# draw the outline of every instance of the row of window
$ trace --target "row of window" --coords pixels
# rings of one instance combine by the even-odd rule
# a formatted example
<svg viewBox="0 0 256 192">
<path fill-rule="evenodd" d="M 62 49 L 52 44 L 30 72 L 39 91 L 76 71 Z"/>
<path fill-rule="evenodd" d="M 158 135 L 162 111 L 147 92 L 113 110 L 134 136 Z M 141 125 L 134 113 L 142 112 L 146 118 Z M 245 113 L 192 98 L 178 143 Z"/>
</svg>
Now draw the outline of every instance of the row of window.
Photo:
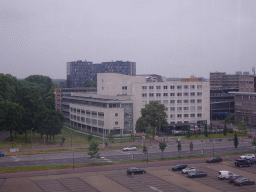
<svg viewBox="0 0 256 192">
<path fill-rule="evenodd" d="M 202 99 L 196 99 L 198 100 L 192 99 L 190 100 L 170 100 L 170 104 L 173 105 L 176 103 L 179 104 L 185 103 L 183 104 L 189 104 L 189 103 L 193 104 L 197 102 L 198 103 L 202 103 Z M 163 100 L 163 104 L 168 104 L 168 100 Z M 142 101 L 143 106 L 144 105 L 147 104 L 147 101 Z M 156 100 L 157 102 L 161 104 L 161 100 Z M 154 101 L 150 101 L 148 102 L 152 102 Z"/>
<path fill-rule="evenodd" d="M 254 107 L 256 107 L 256 103 L 249 102 L 245 102 L 241 103 L 242 102 L 236 102 L 235 105 L 240 106 Z"/>
<path fill-rule="evenodd" d="M 202 85 L 196 85 L 198 86 L 192 85 L 183 85 L 183 89 L 187 90 L 187 89 L 191 88 L 189 89 L 195 89 L 195 87 L 198 87 L 196 88 L 200 90 L 202 89 Z M 180 90 L 182 89 L 182 85 L 176 85 L 178 86 L 173 85 L 168 89 L 173 90 L 177 89 Z M 167 90 L 168 88 L 168 87 L 166 84 L 165 86 L 155 86 L 157 90 L 161 90 L 162 87 L 163 87 L 164 90 Z M 142 90 L 146 90 L 147 88 L 147 87 L 151 90 L 155 89 L 154 88 L 154 86 L 142 86 Z"/>
<path fill-rule="evenodd" d="M 183 93 L 177 93 L 177 97 L 182 97 L 183 94 L 184 97 L 188 97 L 189 95 L 193 97 L 196 95 L 198 96 L 202 96 L 202 92 L 196 92 L 198 93 L 192 92 L 190 92 L 190 94 L 187 92 Z M 155 97 L 153 96 L 156 95 L 156 97 L 161 97 L 161 93 L 155 93 L 157 94 L 151 93 L 148 94 L 150 98 L 151 97 Z M 147 97 L 147 94 L 147 93 L 142 93 L 142 97 Z M 168 93 L 163 93 L 163 97 L 168 97 Z M 170 93 L 170 97 L 175 97 L 175 93 Z"/>
<path fill-rule="evenodd" d="M 246 113 L 256 114 L 256 110 L 243 110 L 237 109 L 236 112 L 241 113 L 241 112 Z"/>
<path fill-rule="evenodd" d="M 181 110 L 187 111 L 191 110 L 189 111 L 195 111 L 195 106 L 190 106 L 192 107 L 176 107 L 178 108 L 174 107 L 170 107 L 170 110 L 171 112 L 175 112 L 177 110 L 179 112 L 183 111 Z M 197 111 L 201 111 L 202 110 L 202 106 L 197 106 Z M 168 111 L 169 109 L 167 106 L 165 109 L 165 111 Z"/>
<path fill-rule="evenodd" d="M 92 115 L 94 117 L 104 118 L 104 112 L 89 111 L 89 110 L 78 109 L 70 107 L 71 112 L 72 112 L 83 115 L 87 114 L 85 115 L 89 116 Z"/>
<path fill-rule="evenodd" d="M 236 95 L 235 98 L 246 99 L 256 99 L 256 96 L 242 95 Z"/>
<path fill-rule="evenodd" d="M 95 125 L 104 126 L 104 121 L 100 120 L 93 119 L 87 118 L 82 117 L 74 115 L 71 114 L 70 117 L 72 120 L 81 121 L 79 122 L 85 123 L 86 121 L 86 124 L 90 124 Z"/>
<path fill-rule="evenodd" d="M 180 114 L 174 115 L 176 114 L 171 114 L 170 117 L 169 115 L 170 119 L 175 119 L 176 115 L 178 119 L 179 118 L 183 118 L 181 117 L 187 118 L 191 117 L 189 118 L 195 118 L 197 115 L 197 118 L 201 118 L 202 116 L 202 114 L 200 113 L 196 113 L 198 114 Z M 167 115 L 166 118 L 168 118 L 168 117 Z"/>
</svg>

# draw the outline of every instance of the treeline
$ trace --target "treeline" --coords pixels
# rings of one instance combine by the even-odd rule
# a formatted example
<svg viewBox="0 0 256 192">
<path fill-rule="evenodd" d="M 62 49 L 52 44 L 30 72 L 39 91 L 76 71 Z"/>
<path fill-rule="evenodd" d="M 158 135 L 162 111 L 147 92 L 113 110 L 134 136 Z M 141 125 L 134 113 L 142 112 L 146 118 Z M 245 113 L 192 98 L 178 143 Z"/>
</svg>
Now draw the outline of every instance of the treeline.
<svg viewBox="0 0 256 192">
<path fill-rule="evenodd" d="M 33 75 L 26 78 L 20 81 L 16 78 L 8 74 L 0 74 L 0 131 L 10 131 L 10 137 L 12 142 L 16 134 L 25 134 L 25 141 L 27 141 L 27 131 L 32 129 L 43 136 L 44 134 L 49 138 L 54 140 L 54 136 L 61 133 L 61 131 L 64 122 L 64 118 L 59 111 L 55 111 L 54 85 L 52 81 L 49 77 L 38 75 Z"/>
</svg>

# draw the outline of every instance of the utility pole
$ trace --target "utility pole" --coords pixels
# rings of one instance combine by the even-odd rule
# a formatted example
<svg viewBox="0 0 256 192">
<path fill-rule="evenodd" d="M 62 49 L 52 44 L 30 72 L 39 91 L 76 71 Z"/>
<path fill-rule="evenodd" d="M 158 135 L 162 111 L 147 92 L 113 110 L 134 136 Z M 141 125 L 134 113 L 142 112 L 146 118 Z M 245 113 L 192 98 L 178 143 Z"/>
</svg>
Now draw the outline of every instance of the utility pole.
<svg viewBox="0 0 256 192">
<path fill-rule="evenodd" d="M 32 133 L 33 127 L 31 130 L 31 138 L 32 150 L 33 152 L 33 140 Z"/>
<path fill-rule="evenodd" d="M 44 137 L 44 162 L 46 165 L 45 158 L 45 134 L 43 135 Z"/>
<path fill-rule="evenodd" d="M 103 127 L 103 151 L 104 149 L 104 135 L 105 129 Z"/>
</svg>

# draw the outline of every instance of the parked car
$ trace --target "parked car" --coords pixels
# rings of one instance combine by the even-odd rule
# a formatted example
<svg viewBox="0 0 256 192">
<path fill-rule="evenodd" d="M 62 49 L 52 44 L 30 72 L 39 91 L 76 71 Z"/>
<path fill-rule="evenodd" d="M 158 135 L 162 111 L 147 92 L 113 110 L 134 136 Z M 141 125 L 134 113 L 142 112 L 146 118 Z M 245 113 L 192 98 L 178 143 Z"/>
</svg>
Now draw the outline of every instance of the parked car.
<svg viewBox="0 0 256 192">
<path fill-rule="evenodd" d="M 199 177 L 206 177 L 207 175 L 208 174 L 204 171 L 199 170 L 197 171 L 192 171 L 188 173 L 188 177 L 190 178 Z"/>
<path fill-rule="evenodd" d="M 242 178 L 246 178 L 243 176 L 238 175 L 234 175 L 232 176 L 227 180 L 231 183 L 232 183 L 236 180 Z"/>
<path fill-rule="evenodd" d="M 187 174 L 191 171 L 196 171 L 195 167 L 186 167 L 186 168 L 182 170 L 182 172 L 183 174 Z"/>
<path fill-rule="evenodd" d="M 232 176 L 234 175 L 234 174 L 228 171 L 219 171 L 218 178 L 221 179 L 228 179 Z"/>
<path fill-rule="evenodd" d="M 127 169 L 127 175 L 128 175 L 131 174 L 129 175 L 138 174 L 144 174 L 147 172 L 143 169 L 140 169 L 135 167 L 131 167 Z"/>
<path fill-rule="evenodd" d="M 211 158 L 206 160 L 207 164 L 208 163 L 221 162 L 222 160 L 222 158 L 220 157 L 213 157 Z"/>
<path fill-rule="evenodd" d="M 252 165 L 253 164 L 249 161 L 251 160 L 243 159 L 236 159 L 235 162 L 234 162 L 237 167 L 239 167 L 248 166 L 248 167 Z"/>
<path fill-rule="evenodd" d="M 0 153 L 0 157 L 4 157 L 4 154 L 1 150 Z"/>
<path fill-rule="evenodd" d="M 130 147 L 123 148 L 123 151 L 136 151 L 136 147 L 132 147 L 128 146 Z"/>
<path fill-rule="evenodd" d="M 253 185 L 254 183 L 254 181 L 250 179 L 245 178 L 242 178 L 238 179 L 233 182 L 235 186 L 236 185 Z"/>
<path fill-rule="evenodd" d="M 250 159 L 255 158 L 255 155 L 253 154 L 245 154 L 239 157 L 242 159 Z"/>
<path fill-rule="evenodd" d="M 251 164 L 256 164 L 256 158 L 251 158 L 253 159 L 250 159 Z"/>
<path fill-rule="evenodd" d="M 178 164 L 171 169 L 174 171 L 180 171 L 186 168 L 187 167 L 189 166 L 186 164 Z"/>
</svg>

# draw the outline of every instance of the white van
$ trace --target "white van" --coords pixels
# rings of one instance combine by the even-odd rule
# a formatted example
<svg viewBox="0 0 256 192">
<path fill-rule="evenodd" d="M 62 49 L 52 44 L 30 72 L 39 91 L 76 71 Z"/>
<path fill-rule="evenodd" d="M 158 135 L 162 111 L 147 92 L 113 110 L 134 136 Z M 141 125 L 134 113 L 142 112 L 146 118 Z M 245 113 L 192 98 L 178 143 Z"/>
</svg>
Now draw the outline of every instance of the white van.
<svg viewBox="0 0 256 192">
<path fill-rule="evenodd" d="M 228 171 L 219 171 L 219 173 L 218 178 L 221 179 L 230 179 L 228 178 L 234 175 L 234 174 Z"/>
</svg>

